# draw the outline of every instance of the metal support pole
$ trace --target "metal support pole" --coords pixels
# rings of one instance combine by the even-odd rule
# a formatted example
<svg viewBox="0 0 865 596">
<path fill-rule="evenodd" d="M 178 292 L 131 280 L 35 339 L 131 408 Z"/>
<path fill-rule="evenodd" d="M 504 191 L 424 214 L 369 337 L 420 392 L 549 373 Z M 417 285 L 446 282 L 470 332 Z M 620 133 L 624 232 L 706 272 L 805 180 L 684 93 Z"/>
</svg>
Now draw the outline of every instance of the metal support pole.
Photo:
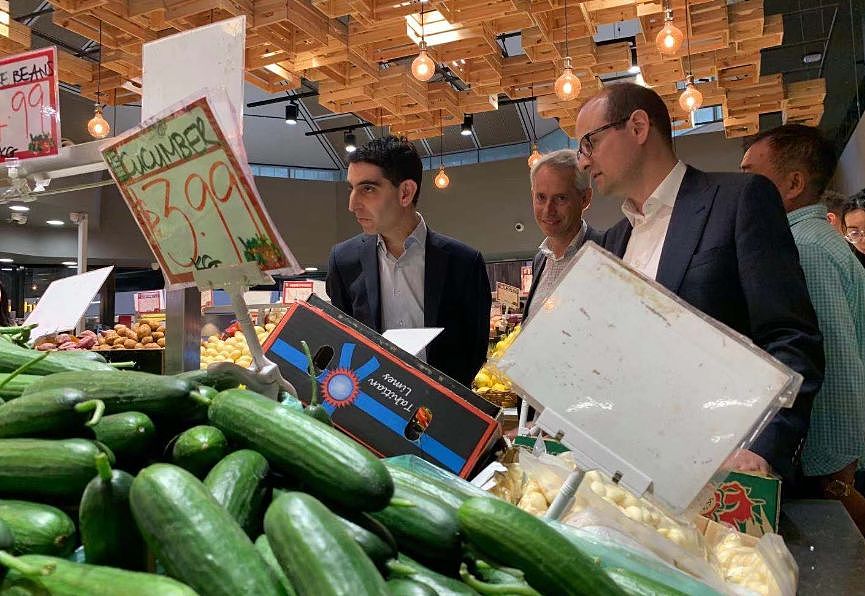
<svg viewBox="0 0 865 596">
<path fill-rule="evenodd" d="M 87 272 L 88 247 L 88 214 L 85 212 L 75 212 L 70 214 L 70 220 L 77 225 L 78 229 L 77 248 L 77 274 L 81 274 Z M 80 335 L 85 330 L 85 319 L 83 315 L 76 327 L 76 334 Z"/>
<path fill-rule="evenodd" d="M 164 357 L 164 374 L 174 374 L 199 368 L 200 364 L 201 314 L 200 291 L 195 287 L 178 290 L 166 290 L 166 343 Z"/>
</svg>

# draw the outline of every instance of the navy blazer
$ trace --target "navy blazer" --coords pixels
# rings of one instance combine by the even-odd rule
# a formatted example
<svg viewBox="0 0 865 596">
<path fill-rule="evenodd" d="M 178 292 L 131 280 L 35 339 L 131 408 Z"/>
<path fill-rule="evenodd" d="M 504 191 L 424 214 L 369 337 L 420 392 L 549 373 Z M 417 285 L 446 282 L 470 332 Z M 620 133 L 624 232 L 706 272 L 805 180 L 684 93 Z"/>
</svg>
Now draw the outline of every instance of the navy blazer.
<svg viewBox="0 0 865 596">
<path fill-rule="evenodd" d="M 542 273 L 546 263 L 546 256 L 539 250 L 533 258 L 532 277 L 532 282 L 523 311 L 523 320 L 527 319 L 530 305 L 532 301 Z M 604 239 L 604 233 L 593 228 L 587 224 L 586 234 L 579 248 L 587 241 L 592 241 L 603 247 Z"/>
<path fill-rule="evenodd" d="M 486 359 L 489 341 L 489 325 L 491 301 L 491 289 L 483 257 L 478 251 L 456 240 L 428 229 L 426 244 L 424 284 L 424 324 L 428 327 L 443 327 L 444 331 L 427 346 L 427 363 L 468 387 Z M 347 314 L 380 333 L 382 324 L 377 246 L 377 236 L 360 234 L 337 245 L 331 250 L 326 285 L 332 304 Z"/>
<path fill-rule="evenodd" d="M 755 344 L 803 376 L 803 384 L 793 407 L 781 410 L 758 437 L 750 449 L 760 455 L 789 482 L 793 477 L 808 428 L 813 400 L 822 383 L 824 368 L 822 338 L 782 202 L 774 184 L 762 176 L 734 173 L 705 173 L 689 166 L 676 199 L 660 259 L 656 281 L 701 311 L 752 339 Z M 628 220 L 624 219 L 607 231 L 604 247 L 620 257 L 624 255 L 632 229 Z"/>
</svg>

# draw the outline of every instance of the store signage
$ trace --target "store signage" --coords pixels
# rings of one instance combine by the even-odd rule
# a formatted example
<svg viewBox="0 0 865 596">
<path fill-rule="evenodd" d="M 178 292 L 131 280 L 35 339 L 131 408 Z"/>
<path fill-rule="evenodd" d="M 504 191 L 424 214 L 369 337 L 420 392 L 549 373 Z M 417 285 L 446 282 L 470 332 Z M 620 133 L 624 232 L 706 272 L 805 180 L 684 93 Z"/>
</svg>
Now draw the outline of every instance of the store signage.
<svg viewBox="0 0 865 596">
<path fill-rule="evenodd" d="M 137 292 L 134 296 L 135 311 L 139 314 L 152 314 L 161 312 L 165 310 L 165 295 L 163 290 L 148 291 Z"/>
<path fill-rule="evenodd" d="M 297 301 L 303 301 L 307 300 L 314 290 L 314 285 L 313 281 L 283 281 L 282 298 L 282 303 L 285 304 Z"/>
<path fill-rule="evenodd" d="M 518 309 L 520 306 L 520 288 L 500 282 L 496 282 L 496 301 L 497 301 L 511 309 Z"/>
<path fill-rule="evenodd" d="M 260 199 L 245 161 L 239 158 L 216 119 L 208 97 L 202 97 L 143 123 L 101 150 L 112 175 L 162 269 L 170 289 L 195 285 L 193 272 L 254 262 L 263 271 L 296 273 L 300 267 L 277 232 Z"/>
<path fill-rule="evenodd" d="M 526 293 L 530 292 L 531 287 L 533 280 L 533 272 L 531 266 L 521 266 L 521 290 Z"/>
<path fill-rule="evenodd" d="M 213 294 L 213 290 L 205 290 L 201 292 L 201 308 L 208 308 L 213 306 L 214 302 Z"/>
<path fill-rule="evenodd" d="M 416 455 L 462 477 L 468 477 L 499 436 L 499 408 L 424 363 L 316 296 L 312 296 L 308 302 L 298 301 L 292 305 L 263 345 L 267 358 L 277 364 L 283 376 L 297 388 L 299 398 L 306 403 L 310 400 L 311 391 L 307 360 L 301 344 L 302 340 L 307 342 L 319 371 L 317 389 L 322 405 L 331 417 L 333 425 L 381 456 Z"/>
<path fill-rule="evenodd" d="M 0 163 L 13 159 L 23 159 L 41 156 L 56 155 L 60 144 L 59 102 L 56 48 L 51 47 L 0 59 Z"/>
</svg>

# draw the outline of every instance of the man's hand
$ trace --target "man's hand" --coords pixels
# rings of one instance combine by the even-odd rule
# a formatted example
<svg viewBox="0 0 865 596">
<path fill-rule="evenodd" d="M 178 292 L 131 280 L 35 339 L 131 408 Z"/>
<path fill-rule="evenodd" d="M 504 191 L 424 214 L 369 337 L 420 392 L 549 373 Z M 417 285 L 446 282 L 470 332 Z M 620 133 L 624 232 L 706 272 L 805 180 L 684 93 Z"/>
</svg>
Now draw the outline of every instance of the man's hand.
<svg viewBox="0 0 865 596">
<path fill-rule="evenodd" d="M 748 472 L 757 472 L 766 475 L 770 474 L 771 470 L 767 461 L 757 454 L 751 451 L 742 449 L 736 449 L 727 459 L 722 466 L 722 468 L 733 471 Z"/>
</svg>

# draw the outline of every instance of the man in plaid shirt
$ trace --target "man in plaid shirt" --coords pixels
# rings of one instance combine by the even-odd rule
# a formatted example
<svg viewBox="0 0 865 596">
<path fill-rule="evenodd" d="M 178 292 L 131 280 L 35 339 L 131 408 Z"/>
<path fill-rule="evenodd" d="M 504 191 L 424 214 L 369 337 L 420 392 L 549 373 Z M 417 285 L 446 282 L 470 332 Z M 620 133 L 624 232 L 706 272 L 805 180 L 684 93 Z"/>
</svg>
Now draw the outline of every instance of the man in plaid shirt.
<svg viewBox="0 0 865 596">
<path fill-rule="evenodd" d="M 832 145 L 824 139 L 818 129 L 798 124 L 788 124 L 758 135 L 746 152 L 741 165 L 743 170 L 766 176 L 775 184 L 783 200 L 811 298 L 823 334 L 826 366 L 824 382 L 814 401 L 810 425 L 802 457 L 803 472 L 817 496 L 840 500 L 861 531 L 865 535 L 865 497 L 854 489 L 854 476 L 865 455 L 865 272 L 840 236 L 827 220 L 827 207 L 819 201 L 837 164 Z"/>
</svg>

